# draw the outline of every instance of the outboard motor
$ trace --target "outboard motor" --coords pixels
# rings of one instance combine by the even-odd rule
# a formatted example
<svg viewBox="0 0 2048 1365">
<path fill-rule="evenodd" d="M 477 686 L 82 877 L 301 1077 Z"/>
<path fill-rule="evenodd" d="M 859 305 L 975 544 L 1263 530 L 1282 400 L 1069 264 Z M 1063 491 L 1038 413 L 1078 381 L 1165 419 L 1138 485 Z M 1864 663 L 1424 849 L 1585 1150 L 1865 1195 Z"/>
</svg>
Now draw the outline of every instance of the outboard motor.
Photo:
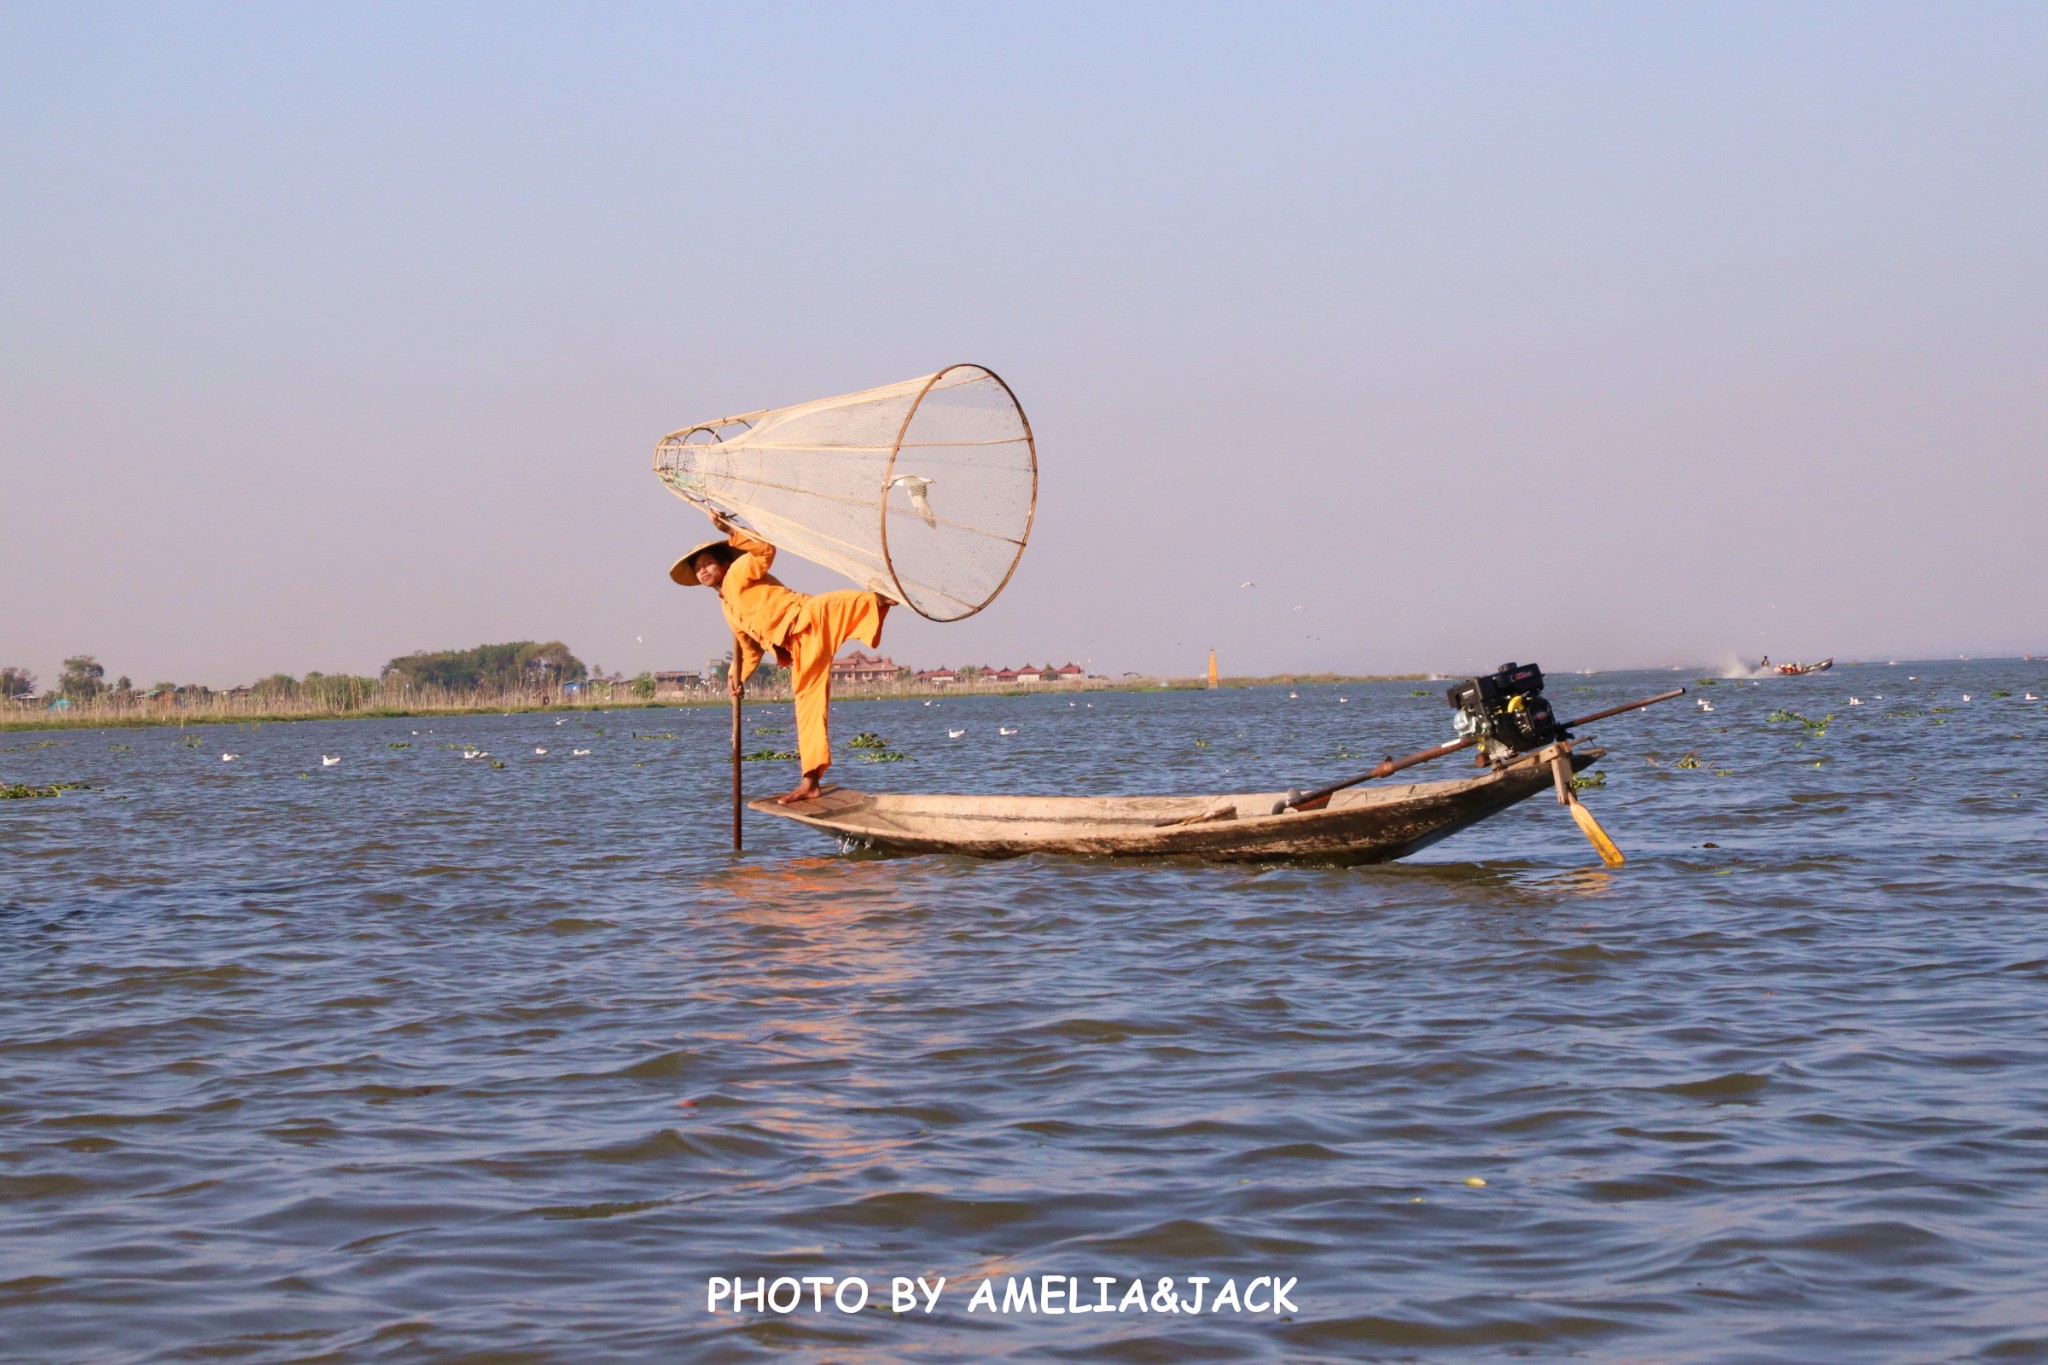
<svg viewBox="0 0 2048 1365">
<path fill-rule="evenodd" d="M 1571 736 L 1557 720 L 1543 692 L 1543 674 L 1538 664 L 1502 664 L 1496 673 L 1463 681 L 1447 689 L 1448 704 L 1457 712 L 1453 724 L 1460 738 L 1477 737 L 1482 755 L 1496 763 Z"/>
</svg>

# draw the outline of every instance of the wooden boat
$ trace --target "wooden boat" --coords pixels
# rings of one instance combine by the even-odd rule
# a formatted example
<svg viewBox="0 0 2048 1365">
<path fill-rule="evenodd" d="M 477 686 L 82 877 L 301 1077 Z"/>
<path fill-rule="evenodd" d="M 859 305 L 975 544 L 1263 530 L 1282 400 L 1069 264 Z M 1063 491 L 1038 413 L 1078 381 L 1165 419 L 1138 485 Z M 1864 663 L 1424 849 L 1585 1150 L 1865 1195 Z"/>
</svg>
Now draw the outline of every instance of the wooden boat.
<svg viewBox="0 0 2048 1365">
<path fill-rule="evenodd" d="M 1798 676 L 1827 671 L 1832 667 L 1833 659 L 1829 658 L 1814 664 L 1797 663 L 1778 665 L 1774 668 L 1777 674 L 1787 676 Z"/>
<path fill-rule="evenodd" d="M 749 803 L 756 812 L 789 818 L 836 837 L 843 852 L 895 854 L 951 853 L 992 859 L 1034 853 L 1119 858 L 1176 858 L 1226 862 L 1294 861 L 1344 865 L 1388 861 L 1419 851 L 1553 786 L 1552 760 L 1562 754 L 1575 772 L 1596 762 L 1606 751 L 1560 742 L 1466 778 L 1434 782 L 1359 786 L 1336 793 L 1323 809 L 1270 814 L 1287 793 L 1269 792 L 1214 796 L 1087 797 L 872 794 L 836 787 L 814 800 L 782 806 L 770 797 Z"/>
</svg>

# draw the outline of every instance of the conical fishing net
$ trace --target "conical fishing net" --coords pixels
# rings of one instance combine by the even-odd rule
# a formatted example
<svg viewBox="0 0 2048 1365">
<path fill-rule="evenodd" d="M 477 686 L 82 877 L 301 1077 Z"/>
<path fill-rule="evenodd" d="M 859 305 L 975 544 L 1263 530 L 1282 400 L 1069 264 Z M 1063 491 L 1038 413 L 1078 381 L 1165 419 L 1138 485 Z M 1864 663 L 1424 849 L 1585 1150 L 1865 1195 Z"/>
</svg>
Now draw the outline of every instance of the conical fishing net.
<svg viewBox="0 0 2048 1365">
<path fill-rule="evenodd" d="M 826 567 L 940 622 L 961 619 L 985 607 L 1007 583 L 1028 539 L 1036 495 L 1035 449 L 1028 421 L 1006 383 L 983 367 L 960 363 L 928 376 L 848 395 L 702 423 L 670 433 L 655 446 L 654 470 L 669 489 L 694 504 L 721 512 L 783 550 Z"/>
</svg>

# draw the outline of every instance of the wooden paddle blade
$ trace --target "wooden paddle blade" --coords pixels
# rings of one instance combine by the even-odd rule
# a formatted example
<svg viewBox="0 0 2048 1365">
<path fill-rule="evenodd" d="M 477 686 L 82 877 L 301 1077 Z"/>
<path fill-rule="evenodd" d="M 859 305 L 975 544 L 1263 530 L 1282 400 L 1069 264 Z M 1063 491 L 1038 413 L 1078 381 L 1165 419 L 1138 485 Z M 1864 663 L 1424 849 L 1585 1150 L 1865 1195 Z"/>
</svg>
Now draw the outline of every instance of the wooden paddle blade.
<svg viewBox="0 0 2048 1365">
<path fill-rule="evenodd" d="M 1624 856 L 1590 812 L 1581 802 L 1574 800 L 1567 806 L 1580 828 L 1608 867 L 1619 867 L 1625 862 Z"/>
</svg>

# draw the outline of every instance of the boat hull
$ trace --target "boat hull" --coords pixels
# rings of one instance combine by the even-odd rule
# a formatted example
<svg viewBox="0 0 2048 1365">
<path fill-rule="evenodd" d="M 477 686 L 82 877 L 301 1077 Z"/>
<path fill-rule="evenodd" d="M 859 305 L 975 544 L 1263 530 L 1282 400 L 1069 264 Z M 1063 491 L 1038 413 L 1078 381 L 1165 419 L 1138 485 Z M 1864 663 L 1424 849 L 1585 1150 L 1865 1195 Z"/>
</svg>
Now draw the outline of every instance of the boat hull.
<svg viewBox="0 0 2048 1365">
<path fill-rule="evenodd" d="M 1563 743 L 1464 779 L 1426 783 L 1367 785 L 1338 793 L 1324 810 L 1270 815 L 1281 792 L 1182 797 L 1040 797 L 870 794 L 838 788 L 813 801 L 784 806 L 771 799 L 753 801 L 750 809 L 796 821 L 838 838 L 843 851 L 890 855 L 947 854 L 1000 859 L 1035 853 L 1086 857 L 1187 859 L 1214 862 L 1298 862 L 1343 865 L 1386 861 L 1412 854 L 1552 787 L 1551 758 L 1561 753 L 1577 772 L 1605 753 Z"/>
</svg>

